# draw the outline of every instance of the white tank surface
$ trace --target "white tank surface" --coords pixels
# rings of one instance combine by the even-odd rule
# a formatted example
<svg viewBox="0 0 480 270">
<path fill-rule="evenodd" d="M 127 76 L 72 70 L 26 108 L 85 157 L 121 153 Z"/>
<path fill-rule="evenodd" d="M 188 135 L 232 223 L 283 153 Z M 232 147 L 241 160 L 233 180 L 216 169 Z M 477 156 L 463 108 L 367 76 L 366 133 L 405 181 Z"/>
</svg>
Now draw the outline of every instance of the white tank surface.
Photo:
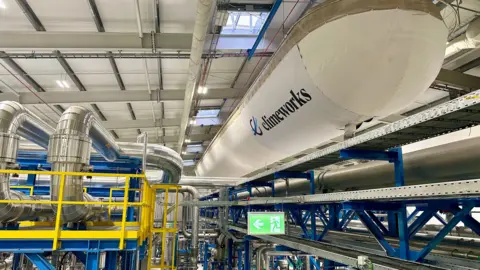
<svg viewBox="0 0 480 270">
<path fill-rule="evenodd" d="M 201 176 L 226 176 L 233 177 L 244 176 L 261 168 L 342 135 L 346 125 L 359 123 L 368 119 L 385 116 L 394 113 L 407 106 L 426 90 L 434 80 L 442 65 L 448 32 L 442 21 L 439 11 L 430 0 L 332 0 L 315 7 L 296 23 L 280 47 L 251 87 L 239 106 L 213 141 L 196 168 L 197 174 Z"/>
</svg>

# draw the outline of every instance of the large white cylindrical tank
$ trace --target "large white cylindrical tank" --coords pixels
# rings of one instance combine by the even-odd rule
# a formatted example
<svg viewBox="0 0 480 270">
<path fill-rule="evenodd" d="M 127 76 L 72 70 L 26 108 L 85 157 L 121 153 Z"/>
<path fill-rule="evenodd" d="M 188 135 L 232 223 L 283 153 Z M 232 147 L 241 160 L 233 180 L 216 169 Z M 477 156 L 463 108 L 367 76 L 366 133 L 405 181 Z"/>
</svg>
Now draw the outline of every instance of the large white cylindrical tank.
<svg viewBox="0 0 480 270">
<path fill-rule="evenodd" d="M 335 137 L 343 135 L 345 125 L 359 123 L 373 117 L 387 116 L 407 106 L 426 90 L 433 81 L 441 68 L 448 34 L 437 9 L 430 0 L 332 0 L 314 8 L 296 23 L 283 43 L 251 87 L 240 105 L 221 130 L 200 161 L 196 169 L 197 174 L 203 176 L 244 176 L 280 160 L 321 144 Z"/>
</svg>

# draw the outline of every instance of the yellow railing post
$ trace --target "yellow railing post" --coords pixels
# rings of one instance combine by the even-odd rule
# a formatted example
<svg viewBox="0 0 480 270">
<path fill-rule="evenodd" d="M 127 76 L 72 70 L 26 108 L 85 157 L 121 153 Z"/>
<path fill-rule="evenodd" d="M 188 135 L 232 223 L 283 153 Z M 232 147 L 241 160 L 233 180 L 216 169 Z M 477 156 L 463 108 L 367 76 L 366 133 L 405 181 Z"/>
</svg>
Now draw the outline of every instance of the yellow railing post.
<svg viewBox="0 0 480 270">
<path fill-rule="evenodd" d="M 149 229 L 148 233 L 149 237 L 148 251 L 148 265 L 147 269 L 150 270 L 152 267 L 152 258 L 153 248 L 152 250 L 154 231 L 153 233 L 154 223 L 154 215 L 156 203 L 156 189 L 153 187 L 151 187 L 149 192 L 150 204 L 151 206 L 149 214 L 148 219 L 147 225 Z"/>
<path fill-rule="evenodd" d="M 160 262 L 161 267 L 165 267 L 165 257 L 166 251 L 165 253 L 166 248 L 167 220 L 168 203 L 169 197 L 169 192 L 168 188 L 166 188 L 164 194 L 165 194 L 164 199 L 163 215 L 162 230 L 162 246 Z"/>
<path fill-rule="evenodd" d="M 177 224 L 178 208 L 179 190 L 177 187 L 175 190 L 175 201 L 174 220 L 174 228 L 177 229 Z M 173 242 L 172 249 L 172 268 L 175 264 L 175 257 L 177 246 L 177 241 L 174 240 Z M 176 239 L 177 233 L 178 235 L 178 230 L 175 230 L 174 234 L 173 235 L 173 239 Z"/>
<path fill-rule="evenodd" d="M 108 221 L 111 221 L 111 205 L 109 204 L 108 207 Z M 110 204 L 112 201 L 113 189 L 111 188 L 110 187 L 109 196 L 109 202 Z"/>
<path fill-rule="evenodd" d="M 124 249 L 125 230 L 126 220 L 127 209 L 128 201 L 128 193 L 130 178 L 130 176 L 127 176 L 126 178 L 124 192 L 124 198 L 122 215 L 121 232 L 119 244 L 119 248 L 120 250 Z"/>
<path fill-rule="evenodd" d="M 58 247 L 58 240 L 60 235 L 61 227 L 61 214 L 62 210 L 63 198 L 65 182 L 65 174 L 61 174 L 60 178 L 59 195 L 58 200 L 56 218 L 55 223 L 55 227 L 53 243 L 52 250 L 56 250 Z"/>
</svg>

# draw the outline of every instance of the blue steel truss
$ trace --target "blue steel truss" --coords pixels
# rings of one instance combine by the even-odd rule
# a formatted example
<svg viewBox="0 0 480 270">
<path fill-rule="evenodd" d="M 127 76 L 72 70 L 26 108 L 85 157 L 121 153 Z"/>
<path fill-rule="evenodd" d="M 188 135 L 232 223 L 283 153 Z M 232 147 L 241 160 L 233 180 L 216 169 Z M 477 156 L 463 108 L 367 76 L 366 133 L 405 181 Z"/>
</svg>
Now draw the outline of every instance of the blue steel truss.
<svg viewBox="0 0 480 270">
<path fill-rule="evenodd" d="M 287 221 L 301 228 L 301 237 L 318 241 L 322 241 L 329 231 L 344 231 L 351 220 L 358 218 L 375 238 L 387 255 L 411 261 L 423 262 L 425 258 L 452 230 L 460 221 L 478 235 L 480 235 L 480 223 L 470 214 L 473 207 L 480 207 L 480 198 L 449 198 L 451 199 L 431 200 L 426 199 L 420 200 L 378 202 L 374 200 L 366 201 L 348 201 L 332 203 L 287 204 L 265 205 L 252 205 L 244 206 L 234 205 L 229 207 L 229 219 L 235 224 L 246 220 L 248 212 L 265 211 L 285 211 Z M 395 186 L 404 186 L 403 156 L 401 148 L 395 148 L 388 151 L 373 151 L 353 149 L 340 151 L 340 156 L 345 159 L 359 159 L 388 161 L 393 164 L 395 175 Z M 423 248 L 414 250 L 410 246 L 410 240 L 433 218 L 439 220 L 444 226 Z M 302 173 L 282 171 L 274 174 L 274 181 L 262 185 L 272 188 L 272 198 L 275 194 L 274 185 L 275 179 L 294 178 L 304 178 L 310 181 L 310 193 L 315 194 L 314 177 L 312 172 Z M 256 238 L 247 236 L 242 249 L 237 249 L 238 269 L 251 269 L 250 261 L 246 256 L 249 247 L 248 242 Z M 233 201 L 238 200 L 236 195 L 240 192 L 248 191 L 252 197 L 251 189 L 259 185 L 247 184 L 244 188 L 229 191 L 229 200 Z M 201 215 L 212 218 L 218 217 L 218 207 L 201 207 Z M 233 265 L 234 243 L 228 241 L 228 249 L 233 251 L 228 253 L 228 269 L 232 269 Z M 323 259 L 323 269 L 331 269 L 341 264 Z M 320 264 L 314 257 L 309 257 L 311 269 L 321 269 Z M 387 237 L 398 238 L 399 246 L 393 246 L 387 241 Z M 441 217 L 439 213 L 450 213 L 454 216 L 447 221 Z M 202 198 L 202 200 L 218 200 L 218 194 L 213 194 L 208 197 Z M 416 207 L 411 213 L 407 215 L 407 205 Z M 384 225 L 383 221 L 387 221 L 388 226 Z M 322 224 L 317 224 L 319 219 Z M 386 219 L 382 218 L 386 213 Z"/>
</svg>

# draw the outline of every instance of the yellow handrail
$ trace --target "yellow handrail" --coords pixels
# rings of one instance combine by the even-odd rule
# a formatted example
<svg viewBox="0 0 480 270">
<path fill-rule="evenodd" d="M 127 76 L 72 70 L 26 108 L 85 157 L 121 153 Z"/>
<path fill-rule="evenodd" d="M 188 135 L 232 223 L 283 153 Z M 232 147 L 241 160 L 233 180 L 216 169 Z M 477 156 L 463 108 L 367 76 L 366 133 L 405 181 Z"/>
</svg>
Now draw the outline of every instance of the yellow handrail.
<svg viewBox="0 0 480 270">
<path fill-rule="evenodd" d="M 176 241 L 172 241 L 172 252 L 171 265 L 165 265 L 167 242 L 167 234 L 173 234 L 173 240 L 178 233 L 177 225 L 178 213 L 178 192 L 180 185 L 164 184 L 149 185 L 144 174 L 118 174 L 83 172 L 25 171 L 21 170 L 0 170 L 0 173 L 13 174 L 60 175 L 59 195 L 57 201 L 43 200 L 0 200 L 0 204 L 4 203 L 27 204 L 47 204 L 56 206 L 55 222 L 21 222 L 21 227 L 28 226 L 42 226 L 53 227 L 53 230 L 34 230 L 0 231 L 0 239 L 30 238 L 35 239 L 53 239 L 52 250 L 60 249 L 62 239 L 119 239 L 119 249 L 124 249 L 126 245 L 126 239 L 136 239 L 139 246 L 148 239 L 148 269 L 155 268 L 175 269 L 175 259 Z M 66 176 L 88 176 L 119 177 L 126 178 L 124 187 L 110 188 L 108 202 L 70 201 L 64 201 L 64 191 Z M 87 226 L 98 226 L 111 225 L 120 226 L 120 230 L 108 231 L 96 231 L 91 229 L 84 231 L 62 231 L 62 209 L 63 205 L 108 205 L 108 222 L 87 222 Z M 164 195 L 162 228 L 154 228 L 155 203 L 158 190 Z M 153 239 L 156 233 L 161 233 L 162 245 L 162 251 L 160 265 L 151 265 Z M 169 192 L 175 191 L 175 204 L 173 220 L 174 227 L 167 228 L 171 221 L 167 221 L 169 204 Z M 126 222 L 127 207 L 139 207 L 138 218 L 136 222 Z M 121 222 L 112 222 L 111 217 L 111 206 L 123 206 Z M 129 183 L 131 178 L 143 179 L 141 188 L 129 188 Z M 114 190 L 120 190 L 124 192 L 122 202 L 116 202 L 112 200 Z M 139 192 L 140 198 L 138 202 L 128 202 L 128 195 L 130 191 Z M 10 188 L 23 189 L 29 189 L 31 196 L 34 191 L 34 186 L 13 186 Z M 137 231 L 127 230 L 127 226 L 137 226 Z"/>
</svg>

